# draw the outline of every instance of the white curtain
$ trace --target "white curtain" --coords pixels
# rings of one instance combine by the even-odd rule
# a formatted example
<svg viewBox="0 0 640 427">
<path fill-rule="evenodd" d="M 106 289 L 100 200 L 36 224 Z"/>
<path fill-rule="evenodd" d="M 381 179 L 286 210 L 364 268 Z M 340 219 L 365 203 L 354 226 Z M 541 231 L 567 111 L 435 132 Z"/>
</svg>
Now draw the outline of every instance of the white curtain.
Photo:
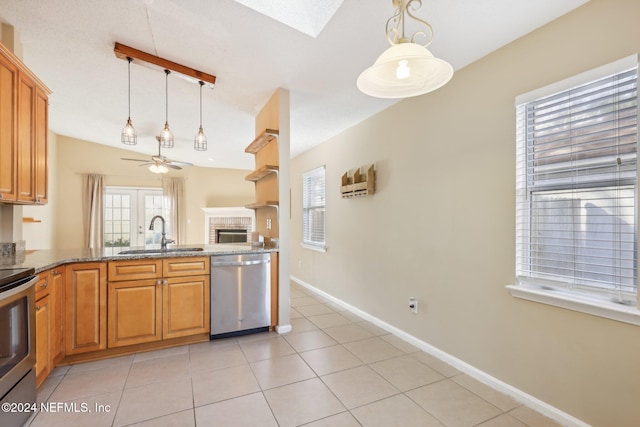
<svg viewBox="0 0 640 427">
<path fill-rule="evenodd" d="M 96 174 L 83 174 L 83 215 L 84 237 L 84 244 L 86 248 L 95 249 L 102 248 L 104 243 L 103 217 L 104 207 L 104 176 Z"/>
<path fill-rule="evenodd" d="M 185 229 L 186 219 L 186 212 L 184 198 L 184 178 L 162 178 L 164 208 L 168 216 L 167 220 L 169 225 L 169 229 L 171 233 L 168 237 L 176 241 L 176 244 L 184 244 L 186 239 L 186 233 Z"/>
</svg>

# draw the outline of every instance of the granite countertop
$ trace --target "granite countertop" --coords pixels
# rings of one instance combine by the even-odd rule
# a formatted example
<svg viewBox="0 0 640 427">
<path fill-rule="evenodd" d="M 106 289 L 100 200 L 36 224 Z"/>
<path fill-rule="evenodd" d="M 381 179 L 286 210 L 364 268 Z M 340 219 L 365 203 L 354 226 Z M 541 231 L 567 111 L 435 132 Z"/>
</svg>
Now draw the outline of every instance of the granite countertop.
<svg viewBox="0 0 640 427">
<path fill-rule="evenodd" d="M 31 267 L 35 268 L 36 273 L 69 263 L 82 262 L 96 262 L 151 258 L 168 258 L 198 256 L 210 256 L 249 253 L 260 253 L 277 252 L 278 248 L 269 248 L 255 247 L 245 244 L 216 244 L 214 245 L 170 245 L 170 248 L 202 248 L 202 250 L 186 250 L 161 252 L 129 254 L 122 255 L 117 254 L 123 250 L 119 248 L 89 249 L 63 249 L 26 251 L 0 257 L 0 268 L 12 268 Z M 133 247 L 132 250 L 146 249 Z"/>
</svg>

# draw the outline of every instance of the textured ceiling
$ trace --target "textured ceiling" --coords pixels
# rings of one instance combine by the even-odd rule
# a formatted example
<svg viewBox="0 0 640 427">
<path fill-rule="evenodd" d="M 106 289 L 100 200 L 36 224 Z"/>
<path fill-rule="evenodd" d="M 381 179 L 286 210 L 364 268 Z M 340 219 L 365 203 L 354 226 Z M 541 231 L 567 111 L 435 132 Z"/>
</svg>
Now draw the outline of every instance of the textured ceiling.
<svg viewBox="0 0 640 427">
<path fill-rule="evenodd" d="M 294 8 L 290 0 L 0 0 L 0 21 L 14 26 L 22 42 L 23 60 L 53 92 L 50 101 L 50 128 L 58 134 L 123 148 L 118 138 L 127 116 L 127 64 L 113 55 L 114 42 L 118 42 L 217 76 L 216 87 L 203 91 L 203 126 L 209 141 L 209 151 L 202 153 L 192 150 L 192 141 L 198 129 L 198 85 L 169 76 L 169 123 L 176 137 L 175 147 L 162 153 L 175 160 L 189 161 L 202 166 L 252 169 L 254 157 L 243 152 L 254 137 L 254 116 L 278 87 L 290 90 L 292 157 L 391 105 L 393 101 L 370 98 L 356 90 L 355 82 L 360 72 L 369 66 L 388 45 L 384 33 L 385 23 L 393 12 L 391 0 L 352 0 L 302 1 Z M 418 14 L 433 26 L 435 34 L 430 50 L 453 65 L 456 70 L 586 2 L 582 0 L 425 0 Z M 139 144 L 133 150 L 152 155 L 157 149 L 155 138 L 165 122 L 165 76 L 162 72 L 131 65 L 131 117 L 139 136 Z"/>
</svg>

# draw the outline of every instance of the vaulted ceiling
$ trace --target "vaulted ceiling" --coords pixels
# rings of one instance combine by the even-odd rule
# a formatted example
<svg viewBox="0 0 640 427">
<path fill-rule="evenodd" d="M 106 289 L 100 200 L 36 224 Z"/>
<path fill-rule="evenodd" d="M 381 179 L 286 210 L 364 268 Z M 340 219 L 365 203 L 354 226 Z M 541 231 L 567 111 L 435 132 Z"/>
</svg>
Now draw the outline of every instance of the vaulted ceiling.
<svg viewBox="0 0 640 427">
<path fill-rule="evenodd" d="M 388 45 L 384 31 L 386 21 L 393 13 L 391 0 L 218 0 L 0 0 L 0 21 L 14 26 L 22 45 L 22 59 L 53 92 L 50 101 L 50 128 L 58 134 L 121 148 L 120 132 L 127 119 L 127 62 L 114 57 L 114 43 L 118 42 L 152 54 L 218 76 L 215 87 L 203 91 L 203 126 L 209 142 L 209 150 L 203 153 L 194 151 L 191 146 L 199 124 L 198 84 L 169 76 L 169 122 L 176 139 L 175 148 L 163 153 L 175 160 L 188 161 L 205 167 L 253 168 L 253 157 L 243 150 L 254 138 L 254 117 L 274 91 L 281 87 L 290 90 L 291 112 L 291 155 L 296 155 L 391 105 L 394 101 L 371 98 L 359 92 L 354 85 L 359 73 L 369 66 Z M 504 45 L 585 3 L 588 0 L 423 0 L 423 7 L 416 13 L 434 27 L 434 38 L 430 50 L 458 70 Z M 131 118 L 138 132 L 139 144 L 132 149 L 150 155 L 157 150 L 156 138 L 165 123 L 165 74 L 159 71 L 132 64 L 131 73 Z"/>
</svg>

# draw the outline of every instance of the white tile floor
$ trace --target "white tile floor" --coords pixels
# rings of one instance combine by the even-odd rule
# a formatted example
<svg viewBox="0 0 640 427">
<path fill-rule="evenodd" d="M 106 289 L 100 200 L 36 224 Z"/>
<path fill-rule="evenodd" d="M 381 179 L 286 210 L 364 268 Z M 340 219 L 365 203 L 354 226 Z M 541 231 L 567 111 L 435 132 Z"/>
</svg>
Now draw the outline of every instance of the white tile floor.
<svg viewBox="0 0 640 427">
<path fill-rule="evenodd" d="M 476 381 L 444 363 L 301 287 L 293 283 L 291 295 L 293 332 L 284 336 L 266 333 L 191 345 L 57 368 L 38 391 L 39 402 L 74 402 L 81 411 L 84 405 L 92 412 L 60 412 L 40 413 L 30 422 L 30 427 L 53 426 L 233 426 L 404 426 L 480 426 L 484 427 L 557 426 L 553 421 Z M 110 410 L 95 411 L 96 404 Z"/>
</svg>

